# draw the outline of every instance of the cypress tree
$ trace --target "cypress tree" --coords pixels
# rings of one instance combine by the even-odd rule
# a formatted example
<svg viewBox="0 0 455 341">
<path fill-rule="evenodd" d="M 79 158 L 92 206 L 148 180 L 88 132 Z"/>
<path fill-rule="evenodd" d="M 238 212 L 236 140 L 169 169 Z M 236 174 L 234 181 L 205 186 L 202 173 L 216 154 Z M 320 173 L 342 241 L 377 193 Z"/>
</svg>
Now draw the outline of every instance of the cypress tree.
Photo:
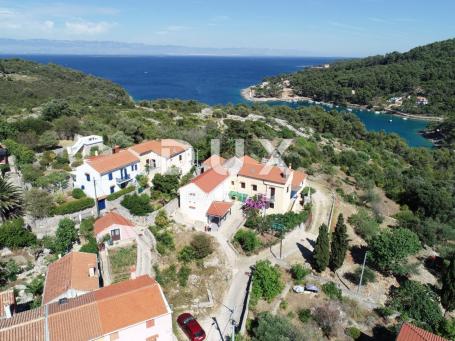
<svg viewBox="0 0 455 341">
<path fill-rule="evenodd" d="M 345 257 L 348 247 L 348 243 L 347 228 L 344 222 L 343 214 L 340 214 L 338 219 L 332 239 L 331 247 L 330 260 L 329 264 L 330 268 L 334 272 L 341 267 L 344 261 Z"/>
<path fill-rule="evenodd" d="M 317 238 L 313 253 L 314 263 L 314 267 L 319 273 L 325 270 L 329 263 L 330 252 L 329 251 L 329 239 L 328 228 L 326 224 L 322 224 L 319 229 L 319 234 Z"/>
<path fill-rule="evenodd" d="M 446 311 L 451 311 L 455 309 L 455 255 L 452 255 L 450 262 L 450 264 L 446 267 L 444 272 L 442 276 L 442 280 L 441 301 L 442 305 Z"/>
</svg>

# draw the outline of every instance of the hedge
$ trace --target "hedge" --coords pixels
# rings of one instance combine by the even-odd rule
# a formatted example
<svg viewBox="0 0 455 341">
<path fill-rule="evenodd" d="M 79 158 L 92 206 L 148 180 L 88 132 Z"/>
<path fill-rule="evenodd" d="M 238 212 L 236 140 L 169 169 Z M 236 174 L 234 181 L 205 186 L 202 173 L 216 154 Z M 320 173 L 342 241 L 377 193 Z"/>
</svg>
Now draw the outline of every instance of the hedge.
<svg viewBox="0 0 455 341">
<path fill-rule="evenodd" d="M 112 201 L 124 195 L 125 194 L 129 193 L 135 190 L 135 186 L 132 185 L 118 191 L 107 196 L 106 198 L 108 201 Z"/>
<path fill-rule="evenodd" d="M 67 202 L 56 207 L 53 210 L 54 215 L 62 215 L 77 212 L 93 207 L 95 203 L 94 199 L 86 197 L 80 199 Z"/>
</svg>

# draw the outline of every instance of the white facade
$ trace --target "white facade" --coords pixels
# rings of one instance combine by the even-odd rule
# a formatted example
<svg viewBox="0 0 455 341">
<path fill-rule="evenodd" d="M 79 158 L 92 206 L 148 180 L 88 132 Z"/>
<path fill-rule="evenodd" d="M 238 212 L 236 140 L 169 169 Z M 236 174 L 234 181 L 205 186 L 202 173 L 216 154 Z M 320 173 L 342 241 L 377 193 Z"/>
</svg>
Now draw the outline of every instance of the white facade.
<svg viewBox="0 0 455 341">
<path fill-rule="evenodd" d="M 130 183 L 135 184 L 136 182 L 135 178 L 142 172 L 139 161 L 114 170 L 101 174 L 93 168 L 84 160 L 84 164 L 76 168 L 75 172 L 72 174 L 75 174 L 74 188 L 79 188 L 83 190 L 89 198 L 102 198 L 125 187 Z"/>
<path fill-rule="evenodd" d="M 194 183 L 190 183 L 180 188 L 180 208 L 182 212 L 190 218 L 194 220 L 206 222 L 207 218 L 206 213 L 208 209 L 213 201 L 223 201 L 228 200 L 229 192 L 229 177 L 228 177 L 211 191 L 209 193 L 205 192 Z"/>
<path fill-rule="evenodd" d="M 103 140 L 102 136 L 96 135 L 92 135 L 88 136 L 78 136 L 76 141 L 72 146 L 68 147 L 67 148 L 68 154 L 73 157 L 76 153 L 82 149 L 82 154 L 84 157 L 87 153 L 87 149 L 95 146 L 99 146 L 103 144 Z"/>
</svg>

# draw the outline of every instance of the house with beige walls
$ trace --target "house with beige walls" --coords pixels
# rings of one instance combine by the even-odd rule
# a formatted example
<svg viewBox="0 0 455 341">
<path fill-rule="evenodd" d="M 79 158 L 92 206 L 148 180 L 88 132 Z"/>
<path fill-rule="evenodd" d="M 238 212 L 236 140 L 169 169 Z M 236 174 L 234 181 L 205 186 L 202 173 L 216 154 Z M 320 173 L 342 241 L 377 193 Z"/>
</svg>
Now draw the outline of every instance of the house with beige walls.
<svg viewBox="0 0 455 341">
<path fill-rule="evenodd" d="M 156 173 L 164 174 L 176 170 L 182 175 L 183 175 L 189 172 L 193 166 L 193 149 L 191 145 L 186 142 L 172 139 L 162 139 L 160 140 L 149 140 L 132 146 L 128 149 L 139 158 L 141 167 L 148 176 L 151 181 Z"/>
<path fill-rule="evenodd" d="M 226 215 L 231 205 L 223 204 L 237 200 L 244 201 L 249 197 L 262 195 L 267 198 L 268 204 L 265 210 L 264 214 L 282 214 L 288 212 L 299 196 L 306 183 L 306 174 L 287 167 L 281 167 L 259 162 L 249 156 L 244 156 L 240 158 L 234 157 L 227 160 L 215 155 L 203 162 L 203 173 L 195 178 L 188 184 L 180 188 L 179 192 L 180 198 L 180 211 L 191 219 L 210 223 L 213 216 L 212 212 L 222 212 Z M 225 210 L 219 210 L 222 206 Z"/>
<path fill-rule="evenodd" d="M 99 241 L 103 239 L 105 235 L 109 235 L 111 240 L 115 243 L 117 241 L 125 241 L 130 240 L 132 241 L 136 239 L 136 234 L 134 230 L 134 225 L 131 221 L 119 214 L 115 212 L 108 212 L 102 216 L 95 221 L 94 226 L 94 231 L 97 241 Z"/>
</svg>

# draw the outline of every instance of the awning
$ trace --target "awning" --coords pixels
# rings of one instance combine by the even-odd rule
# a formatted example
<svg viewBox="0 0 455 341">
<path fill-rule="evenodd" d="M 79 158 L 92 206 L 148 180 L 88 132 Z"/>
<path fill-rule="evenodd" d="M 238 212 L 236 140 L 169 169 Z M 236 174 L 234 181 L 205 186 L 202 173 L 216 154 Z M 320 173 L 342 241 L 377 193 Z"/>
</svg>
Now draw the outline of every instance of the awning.
<svg viewBox="0 0 455 341">
<path fill-rule="evenodd" d="M 207 216 L 218 217 L 222 218 L 223 217 L 228 213 L 231 208 L 233 204 L 232 202 L 216 201 L 214 201 L 210 206 L 207 212 Z"/>
</svg>

